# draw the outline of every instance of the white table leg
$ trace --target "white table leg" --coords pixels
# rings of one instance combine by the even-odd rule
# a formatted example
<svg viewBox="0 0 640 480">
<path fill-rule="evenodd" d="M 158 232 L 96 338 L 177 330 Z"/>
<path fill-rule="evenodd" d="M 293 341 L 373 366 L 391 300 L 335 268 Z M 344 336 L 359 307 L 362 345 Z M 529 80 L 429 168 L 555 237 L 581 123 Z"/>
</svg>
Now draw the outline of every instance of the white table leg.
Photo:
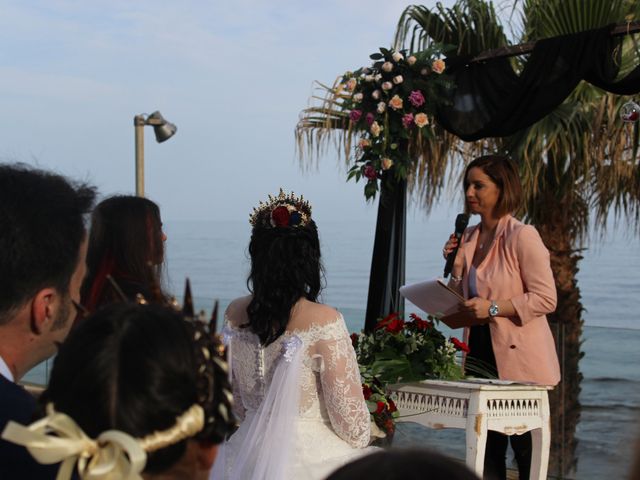
<svg viewBox="0 0 640 480">
<path fill-rule="evenodd" d="M 484 464 L 487 436 L 487 422 L 482 414 L 467 416 L 466 439 L 466 465 L 481 478 L 483 477 Z"/>
<path fill-rule="evenodd" d="M 531 430 L 532 440 L 532 454 L 531 461 L 530 480 L 546 480 L 548 467 L 550 443 L 550 430 L 548 424 L 541 428 Z"/>
</svg>

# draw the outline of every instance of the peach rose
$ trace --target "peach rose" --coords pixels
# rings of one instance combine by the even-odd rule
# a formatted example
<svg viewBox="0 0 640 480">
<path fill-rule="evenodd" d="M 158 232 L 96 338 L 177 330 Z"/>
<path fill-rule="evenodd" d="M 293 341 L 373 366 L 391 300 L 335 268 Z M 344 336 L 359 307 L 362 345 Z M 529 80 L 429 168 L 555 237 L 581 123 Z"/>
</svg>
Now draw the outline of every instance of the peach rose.
<svg viewBox="0 0 640 480">
<path fill-rule="evenodd" d="M 426 114 L 424 113 L 419 113 L 415 115 L 414 122 L 419 128 L 421 128 L 429 124 L 429 120 Z"/>
<path fill-rule="evenodd" d="M 389 106 L 395 110 L 399 110 L 402 109 L 403 105 L 403 100 L 398 95 L 394 95 L 389 102 Z"/>
<path fill-rule="evenodd" d="M 441 59 L 437 59 L 432 63 L 431 67 L 432 69 L 435 73 L 440 74 L 444 72 L 445 68 L 445 62 Z"/>
<path fill-rule="evenodd" d="M 374 121 L 371 125 L 370 127 L 370 131 L 371 133 L 374 137 L 378 137 L 382 129 L 378 123 Z"/>
<path fill-rule="evenodd" d="M 392 159 L 388 158 L 383 158 L 381 162 L 382 162 L 382 168 L 383 170 L 387 170 L 391 168 L 392 167 L 394 163 Z"/>
</svg>

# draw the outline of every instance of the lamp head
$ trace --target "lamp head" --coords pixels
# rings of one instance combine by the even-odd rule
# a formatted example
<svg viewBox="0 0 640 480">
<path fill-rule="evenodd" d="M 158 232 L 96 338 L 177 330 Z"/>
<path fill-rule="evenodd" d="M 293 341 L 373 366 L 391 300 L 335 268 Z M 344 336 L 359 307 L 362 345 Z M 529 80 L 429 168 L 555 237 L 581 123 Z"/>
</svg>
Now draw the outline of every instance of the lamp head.
<svg viewBox="0 0 640 480">
<path fill-rule="evenodd" d="M 162 116 L 158 110 L 149 115 L 147 120 L 148 124 L 152 125 L 154 129 L 155 136 L 158 143 L 162 143 L 170 138 L 176 133 L 177 129 L 176 125 L 165 120 Z"/>
</svg>

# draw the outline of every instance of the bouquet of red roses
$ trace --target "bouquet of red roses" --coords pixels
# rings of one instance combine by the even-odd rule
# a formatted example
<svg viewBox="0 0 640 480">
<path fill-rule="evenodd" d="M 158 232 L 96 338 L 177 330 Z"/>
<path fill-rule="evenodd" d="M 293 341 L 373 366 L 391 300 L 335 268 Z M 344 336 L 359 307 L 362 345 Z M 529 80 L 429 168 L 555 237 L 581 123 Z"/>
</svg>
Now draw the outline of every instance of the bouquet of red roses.
<svg viewBox="0 0 640 480">
<path fill-rule="evenodd" d="M 383 385 L 400 382 L 409 382 L 427 379 L 436 379 L 455 380 L 463 377 L 459 350 L 467 350 L 467 346 L 457 339 L 447 339 L 436 327 L 437 320 L 430 316 L 425 320 L 414 314 L 410 315 L 410 321 L 405 321 L 395 312 L 379 321 L 372 333 L 353 334 L 352 339 L 363 378 L 375 378 Z"/>
</svg>

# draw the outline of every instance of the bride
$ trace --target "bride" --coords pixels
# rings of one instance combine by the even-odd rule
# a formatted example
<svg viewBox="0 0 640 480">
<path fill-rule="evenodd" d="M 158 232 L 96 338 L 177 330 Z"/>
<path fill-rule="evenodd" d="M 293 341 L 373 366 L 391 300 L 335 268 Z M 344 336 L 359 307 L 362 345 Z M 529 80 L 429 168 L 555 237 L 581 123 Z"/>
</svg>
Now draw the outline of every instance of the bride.
<svg viewBox="0 0 640 480">
<path fill-rule="evenodd" d="M 318 235 L 308 202 L 291 194 L 286 196 L 281 190 L 279 195 L 258 206 L 249 219 L 253 227 L 249 248 L 251 267 L 248 282 L 252 295 L 234 300 L 227 309 L 224 333 L 229 350 L 236 415 L 241 425 L 224 445 L 212 473 L 211 479 L 322 479 L 342 465 L 369 452 L 370 418 L 363 396 L 357 362 L 343 317 L 333 308 L 316 302 L 321 286 L 322 270 Z"/>
</svg>

